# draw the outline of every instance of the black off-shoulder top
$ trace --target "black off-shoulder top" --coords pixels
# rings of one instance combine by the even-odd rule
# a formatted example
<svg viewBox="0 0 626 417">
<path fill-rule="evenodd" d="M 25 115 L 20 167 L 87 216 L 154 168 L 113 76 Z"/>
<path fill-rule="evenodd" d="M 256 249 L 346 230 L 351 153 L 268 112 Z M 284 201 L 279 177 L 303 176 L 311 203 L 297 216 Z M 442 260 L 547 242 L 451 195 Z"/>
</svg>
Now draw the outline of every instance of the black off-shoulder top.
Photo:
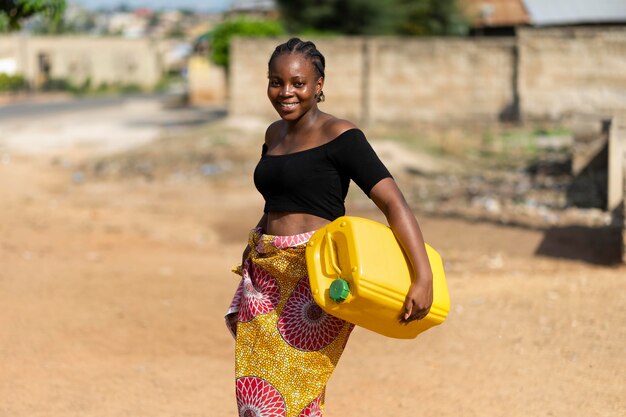
<svg viewBox="0 0 626 417">
<path fill-rule="evenodd" d="M 346 131 L 327 143 L 310 149 L 282 155 L 267 155 L 267 146 L 263 145 L 261 158 L 254 172 L 254 184 L 265 200 L 264 212 L 295 212 L 311 214 L 333 221 L 332 220 L 345 214 L 345 201 L 350 181 L 353 180 L 369 198 L 371 189 L 381 180 L 392 176 L 374 151 L 361 130 L 354 128 Z"/>
</svg>

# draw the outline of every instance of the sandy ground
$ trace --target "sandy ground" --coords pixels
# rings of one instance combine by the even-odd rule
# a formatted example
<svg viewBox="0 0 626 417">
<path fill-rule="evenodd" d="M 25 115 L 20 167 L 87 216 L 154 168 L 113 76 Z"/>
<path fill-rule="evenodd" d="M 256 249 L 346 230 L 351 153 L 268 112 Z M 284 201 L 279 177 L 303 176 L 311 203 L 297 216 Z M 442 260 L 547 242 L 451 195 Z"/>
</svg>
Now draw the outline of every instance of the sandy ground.
<svg viewBox="0 0 626 417">
<path fill-rule="evenodd" d="M 236 416 L 233 383 L 233 342 L 221 319 L 238 281 L 228 270 L 239 258 L 249 228 L 259 219 L 262 201 L 246 181 L 225 183 L 216 181 L 146 181 L 139 179 L 77 182 L 71 171 L 51 162 L 53 157 L 83 158 L 106 149 L 73 142 L 34 153 L 4 141 L 0 147 L 0 417 L 139 416 Z M 625 267 L 599 267 L 586 262 L 537 256 L 536 252 L 544 237 L 543 231 L 424 216 L 419 219 L 427 240 L 443 254 L 453 306 L 447 322 L 410 341 L 388 339 L 357 328 L 330 383 L 327 395 L 327 416 L 491 416 L 623 416 L 626 412 L 626 332 Z M 349 205 L 350 213 L 383 220 L 371 205 Z"/>
</svg>

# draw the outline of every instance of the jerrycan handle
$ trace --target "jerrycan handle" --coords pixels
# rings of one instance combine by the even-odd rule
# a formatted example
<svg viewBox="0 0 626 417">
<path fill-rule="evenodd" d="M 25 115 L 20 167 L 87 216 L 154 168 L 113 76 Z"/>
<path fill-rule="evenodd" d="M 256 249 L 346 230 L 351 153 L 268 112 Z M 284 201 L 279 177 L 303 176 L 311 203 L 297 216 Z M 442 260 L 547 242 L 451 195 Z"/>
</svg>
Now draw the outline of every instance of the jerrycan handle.
<svg viewBox="0 0 626 417">
<path fill-rule="evenodd" d="M 337 258 L 334 247 L 334 242 L 332 239 L 331 233 L 327 231 L 326 236 L 328 251 L 328 253 L 331 265 L 337 274 L 340 276 L 342 275 L 342 272 L 337 262 Z"/>
</svg>

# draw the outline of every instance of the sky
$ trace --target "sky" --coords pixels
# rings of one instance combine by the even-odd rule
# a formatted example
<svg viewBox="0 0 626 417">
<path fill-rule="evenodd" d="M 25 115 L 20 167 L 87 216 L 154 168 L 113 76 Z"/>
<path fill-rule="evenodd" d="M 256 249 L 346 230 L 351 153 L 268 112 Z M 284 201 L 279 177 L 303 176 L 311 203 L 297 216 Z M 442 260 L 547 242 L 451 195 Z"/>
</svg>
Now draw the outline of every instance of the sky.
<svg viewBox="0 0 626 417">
<path fill-rule="evenodd" d="M 230 4 L 230 0 L 66 0 L 70 3 L 78 4 L 88 8 L 96 9 L 101 8 L 111 8 L 123 4 L 133 8 L 140 7 L 149 7 L 155 9 L 174 9 L 187 8 L 196 10 L 217 12 L 225 10 Z"/>
</svg>

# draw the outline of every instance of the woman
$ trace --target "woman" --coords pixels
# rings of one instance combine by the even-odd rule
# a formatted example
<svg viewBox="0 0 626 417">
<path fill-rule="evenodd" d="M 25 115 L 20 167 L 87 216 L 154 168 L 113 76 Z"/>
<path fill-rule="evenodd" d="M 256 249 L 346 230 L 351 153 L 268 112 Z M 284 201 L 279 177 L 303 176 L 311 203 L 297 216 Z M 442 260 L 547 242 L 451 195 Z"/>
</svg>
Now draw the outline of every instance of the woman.
<svg viewBox="0 0 626 417">
<path fill-rule="evenodd" d="M 267 96 L 281 118 L 267 128 L 260 160 L 254 174 L 255 185 L 265 199 L 264 213 L 250 237 L 242 258 L 242 266 L 236 270 L 243 277 L 227 314 L 227 324 L 236 337 L 236 392 L 240 416 L 322 416 L 325 386 L 343 350 L 353 326 L 322 311 L 312 299 L 304 258 L 305 244 L 313 232 L 345 213 L 344 202 L 351 179 L 375 202 L 384 214 L 412 264 L 415 277 L 405 301 L 405 310 L 399 320 L 406 323 L 426 317 L 432 302 L 432 275 L 419 226 L 391 175 L 376 155 L 362 133 L 354 124 L 321 111 L 317 104 L 323 100 L 325 60 L 313 43 L 294 38 L 276 48 L 269 61 Z"/>
</svg>

